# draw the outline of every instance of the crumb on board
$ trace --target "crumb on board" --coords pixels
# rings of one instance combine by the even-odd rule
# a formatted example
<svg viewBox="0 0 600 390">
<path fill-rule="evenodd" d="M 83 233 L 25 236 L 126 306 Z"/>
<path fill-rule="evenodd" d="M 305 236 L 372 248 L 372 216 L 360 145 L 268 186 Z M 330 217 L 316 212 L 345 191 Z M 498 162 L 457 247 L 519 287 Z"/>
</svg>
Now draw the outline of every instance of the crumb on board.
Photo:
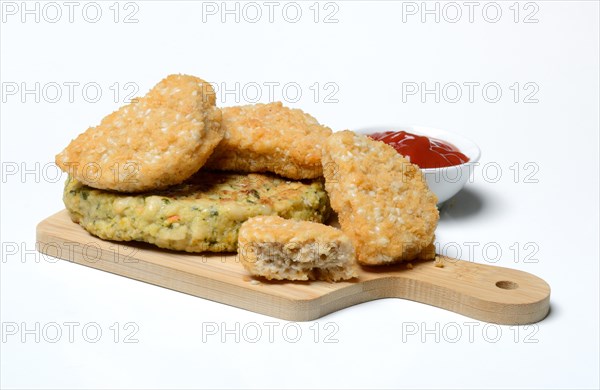
<svg viewBox="0 0 600 390">
<path fill-rule="evenodd" d="M 444 268 L 444 262 L 442 257 L 438 256 L 437 255 L 434 262 L 434 266 L 440 268 Z"/>
<path fill-rule="evenodd" d="M 411 263 L 407 263 L 406 266 L 407 269 L 413 269 L 413 264 Z"/>
<path fill-rule="evenodd" d="M 261 284 L 258 280 L 254 279 L 253 279 L 249 282 L 253 285 L 259 285 Z"/>
</svg>

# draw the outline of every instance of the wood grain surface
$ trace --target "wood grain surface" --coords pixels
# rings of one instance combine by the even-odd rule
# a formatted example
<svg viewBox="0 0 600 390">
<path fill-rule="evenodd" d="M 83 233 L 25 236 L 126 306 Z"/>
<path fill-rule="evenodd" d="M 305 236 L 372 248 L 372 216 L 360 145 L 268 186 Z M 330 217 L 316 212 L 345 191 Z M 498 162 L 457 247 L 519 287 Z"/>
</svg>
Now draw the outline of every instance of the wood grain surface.
<svg viewBox="0 0 600 390">
<path fill-rule="evenodd" d="M 543 280 L 526 272 L 439 256 L 445 266 L 437 268 L 433 262 L 412 262 L 412 269 L 404 265 L 360 268 L 358 279 L 349 282 L 331 283 L 319 281 L 301 282 L 272 282 L 251 277 L 244 269 L 235 254 L 195 254 L 165 250 L 143 243 L 105 241 L 91 235 L 70 220 L 67 211 L 63 210 L 39 223 L 37 227 L 37 247 L 40 252 L 65 260 L 178 291 L 286 320 L 299 321 L 313 320 L 335 311 L 360 303 L 382 298 L 396 297 L 424 303 L 462 314 L 475 319 L 498 324 L 527 324 L 542 320 L 549 311 L 550 286 Z"/>
</svg>

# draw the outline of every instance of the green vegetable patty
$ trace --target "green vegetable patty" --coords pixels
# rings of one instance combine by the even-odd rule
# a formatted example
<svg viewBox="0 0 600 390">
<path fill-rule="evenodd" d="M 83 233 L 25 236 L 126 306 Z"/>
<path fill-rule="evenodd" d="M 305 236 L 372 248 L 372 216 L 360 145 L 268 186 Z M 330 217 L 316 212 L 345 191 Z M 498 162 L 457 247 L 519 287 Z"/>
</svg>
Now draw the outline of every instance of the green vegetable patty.
<svg viewBox="0 0 600 390">
<path fill-rule="evenodd" d="M 73 221 L 79 224 L 92 234 L 104 239 L 123 241 L 141 241 L 150 243 L 162 248 L 195 252 L 209 251 L 216 252 L 228 252 L 237 250 L 238 231 L 242 223 L 252 217 L 260 215 L 278 215 L 284 218 L 324 223 L 330 214 L 329 200 L 321 180 L 305 182 L 291 181 L 270 175 L 218 173 L 200 171 L 187 181 L 165 190 L 145 193 L 127 194 L 95 189 L 87 186 L 72 178 L 66 181 L 63 199 Z"/>
</svg>

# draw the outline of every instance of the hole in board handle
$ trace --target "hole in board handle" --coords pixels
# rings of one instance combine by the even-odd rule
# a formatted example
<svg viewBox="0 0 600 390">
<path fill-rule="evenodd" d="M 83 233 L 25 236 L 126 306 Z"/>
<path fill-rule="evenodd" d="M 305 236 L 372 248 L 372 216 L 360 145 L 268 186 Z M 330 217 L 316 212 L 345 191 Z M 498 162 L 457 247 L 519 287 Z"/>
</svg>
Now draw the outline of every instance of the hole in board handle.
<svg viewBox="0 0 600 390">
<path fill-rule="evenodd" d="M 509 290 L 517 289 L 520 286 L 516 283 L 511 281 L 497 281 L 495 285 L 499 288 Z"/>
</svg>

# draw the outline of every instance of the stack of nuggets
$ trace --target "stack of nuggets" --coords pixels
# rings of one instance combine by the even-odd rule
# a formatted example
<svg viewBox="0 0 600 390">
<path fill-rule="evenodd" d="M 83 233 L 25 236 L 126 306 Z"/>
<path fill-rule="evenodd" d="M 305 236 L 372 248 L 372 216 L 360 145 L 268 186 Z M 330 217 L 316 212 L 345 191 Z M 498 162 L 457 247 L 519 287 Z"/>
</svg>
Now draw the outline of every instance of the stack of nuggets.
<svg viewBox="0 0 600 390">
<path fill-rule="evenodd" d="M 71 175 L 65 186 L 63 199 L 72 219 L 91 233 L 104 239 L 148 242 L 163 248 L 193 252 L 227 252 L 236 251 L 238 230 L 244 221 L 257 215 L 278 215 L 283 217 L 325 223 L 330 213 L 329 201 L 322 180 L 291 181 L 269 174 L 218 173 L 201 170 L 223 137 L 226 128 L 221 125 L 221 110 L 216 107 L 215 92 L 210 84 L 194 76 L 170 75 L 161 81 L 144 96 L 105 117 L 98 126 L 90 128 L 70 143 L 56 158 L 57 165 Z M 303 169 L 310 164 L 320 166 L 320 152 L 313 146 L 324 141 L 323 134 L 329 135 L 331 131 L 303 112 L 286 108 L 279 104 L 270 105 L 266 111 L 258 104 L 255 110 L 247 106 L 244 112 L 255 112 L 252 121 L 260 124 L 256 126 L 281 138 L 273 140 L 280 144 L 287 125 L 295 127 L 294 138 L 301 140 L 300 146 L 305 149 L 290 154 L 290 159 L 278 165 L 269 155 L 275 153 L 257 139 L 251 144 L 262 145 L 259 172 L 288 173 L 286 177 L 297 178 L 296 171 L 276 169 L 291 162 L 300 166 L 300 178 L 320 177 L 320 171 L 308 173 Z M 258 165 L 251 161 L 257 149 L 245 150 L 240 134 L 231 125 L 227 134 L 232 143 L 221 147 L 221 157 L 236 155 L 244 172 L 251 172 Z M 235 118 L 228 114 L 228 124 L 248 121 L 248 117 Z M 224 167 L 212 164 L 213 168 L 229 170 L 231 166 L 224 162 Z M 302 140 L 302 135 L 311 141 Z"/>
<path fill-rule="evenodd" d="M 223 252 L 239 250 L 241 262 L 251 274 L 269 279 L 311 280 L 320 279 L 331 281 L 346 280 L 357 276 L 356 261 L 365 265 L 379 265 L 435 257 L 433 241 L 439 214 L 436 207 L 436 198 L 427 187 L 420 170 L 386 144 L 346 131 L 335 133 L 301 110 L 284 107 L 280 102 L 223 108 L 216 108 L 214 91 L 207 81 L 188 75 L 169 75 L 143 97 L 111 114 L 72 141 L 56 158 L 57 165 L 70 174 L 63 198 L 72 219 L 91 233 L 105 239 L 144 241 L 164 248 L 194 252 L 208 251 Z M 324 225 L 330 213 L 332 207 L 338 214 L 342 231 Z M 220 174 L 216 170 L 237 172 Z"/>
</svg>

